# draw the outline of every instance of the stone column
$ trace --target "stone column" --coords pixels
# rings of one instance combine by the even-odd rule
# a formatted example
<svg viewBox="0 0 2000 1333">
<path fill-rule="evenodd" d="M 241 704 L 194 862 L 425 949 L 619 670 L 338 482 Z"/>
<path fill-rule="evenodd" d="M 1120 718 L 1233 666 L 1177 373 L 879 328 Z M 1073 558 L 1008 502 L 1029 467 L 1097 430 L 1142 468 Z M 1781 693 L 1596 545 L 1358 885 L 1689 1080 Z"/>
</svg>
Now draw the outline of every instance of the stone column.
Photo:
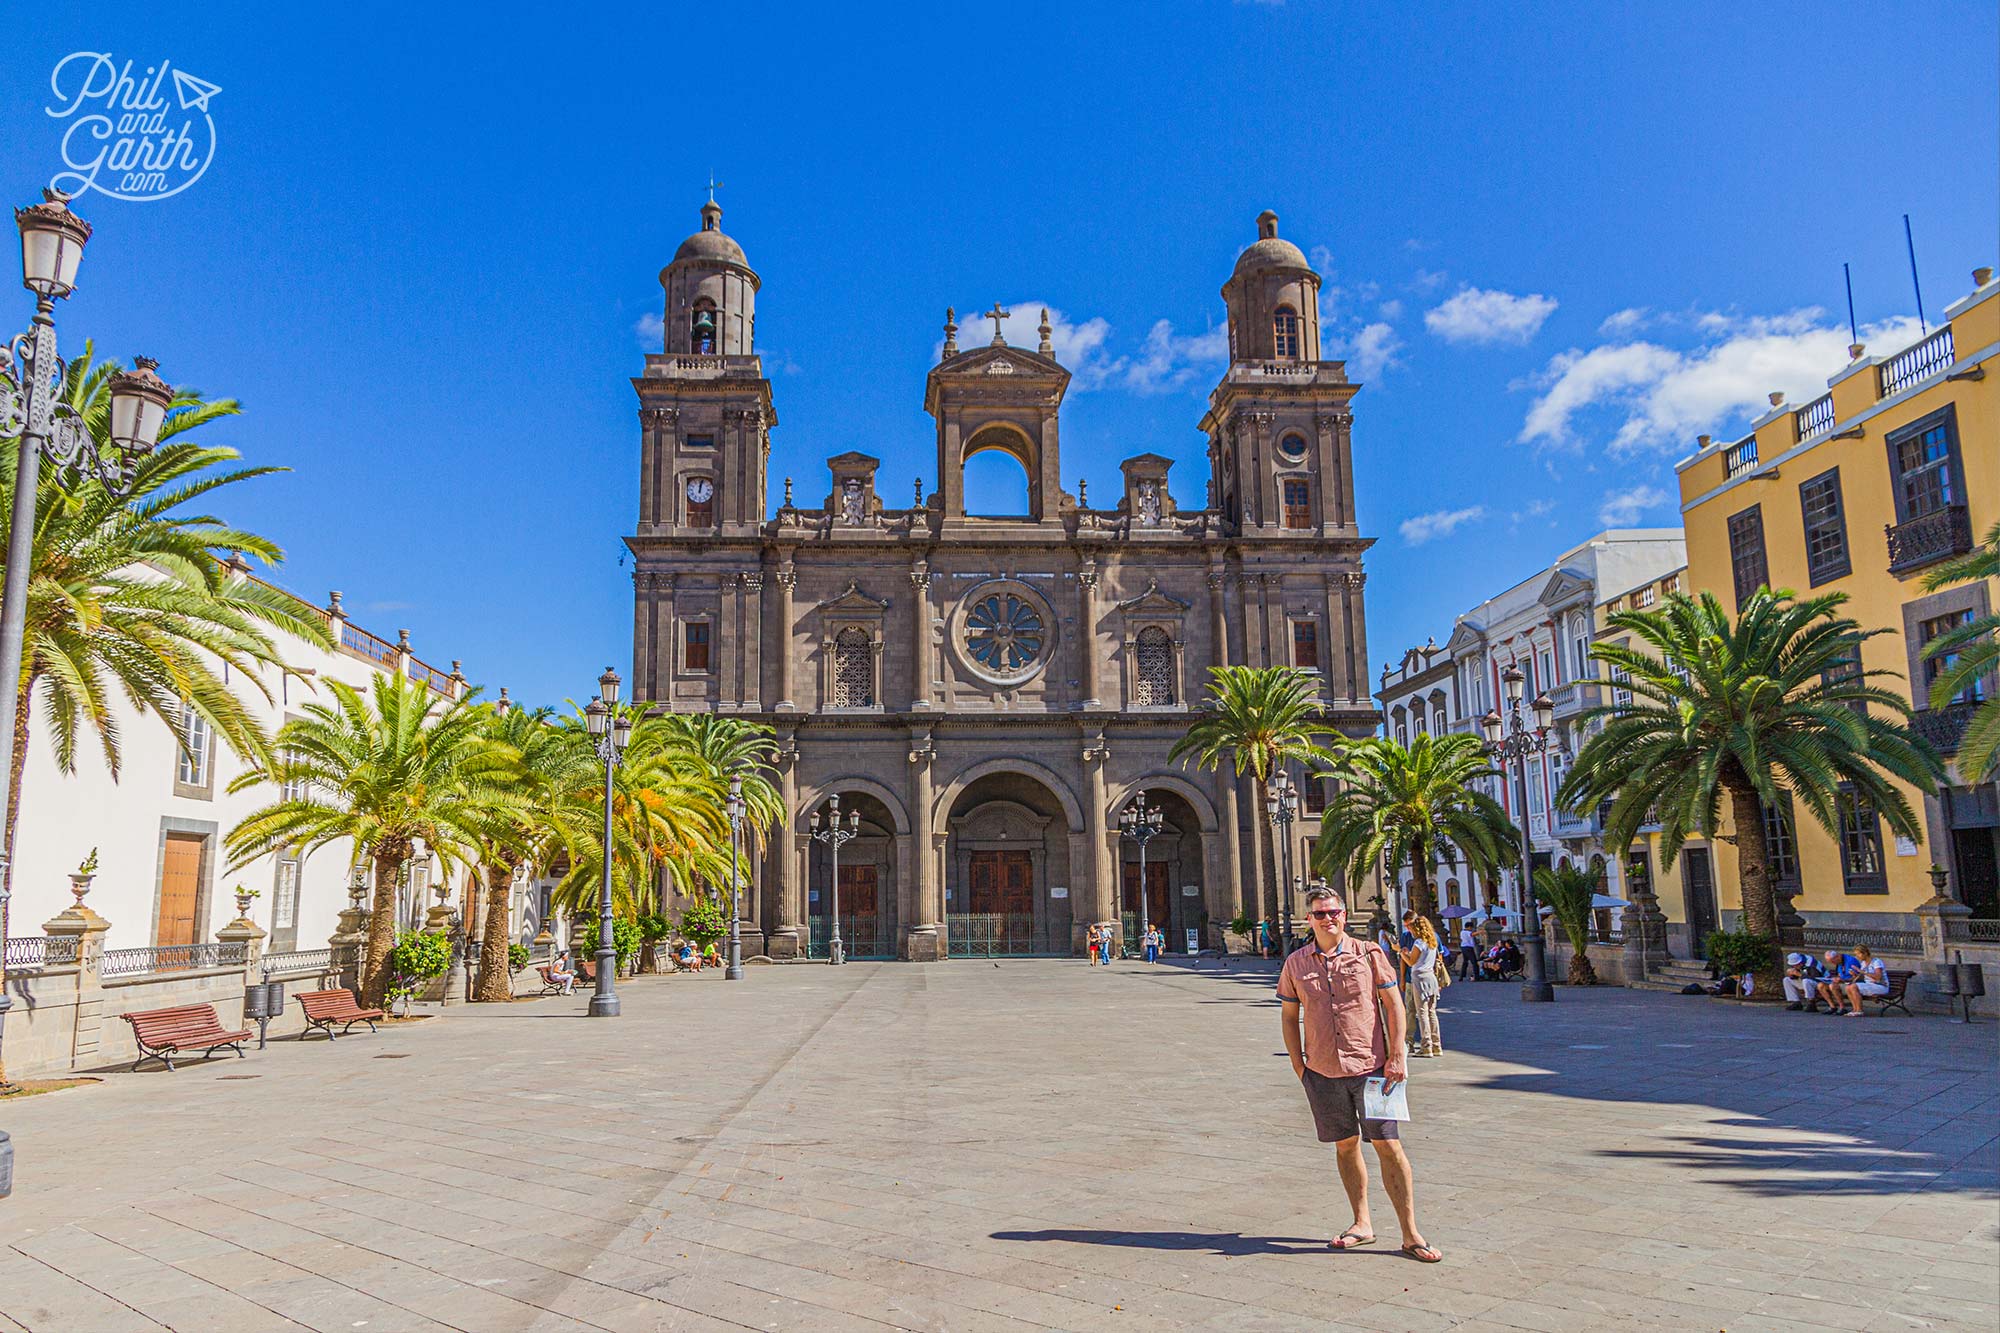
<svg viewBox="0 0 2000 1333">
<path fill-rule="evenodd" d="M 1080 895 L 1085 925 L 1116 918 L 1116 901 L 1109 855 L 1105 784 L 1103 768 L 1110 751 L 1100 731 L 1084 744 L 1081 757 L 1088 775 L 1085 820 L 1090 882 L 1086 893 Z"/>
<path fill-rule="evenodd" d="M 335 933 L 329 937 L 333 969 L 339 973 L 341 986 L 358 991 L 360 964 L 367 939 L 369 912 L 366 901 L 368 891 L 365 876 L 358 872 L 351 872 L 349 887 L 349 904 L 339 915 Z M 545 919 L 535 942 L 546 953 L 554 938 Z"/>
<path fill-rule="evenodd" d="M 76 902 L 41 927 L 48 940 L 48 957 L 74 959 L 75 969 L 75 1007 L 68 1066 L 71 1070 L 89 1068 L 101 1062 L 99 1051 L 104 1042 L 104 1003 L 99 974 L 99 963 L 105 936 L 111 924 L 82 901 L 89 888 L 89 876 L 71 876 Z"/>
<path fill-rule="evenodd" d="M 796 773 L 797 747 L 795 731 L 781 731 L 775 757 L 782 814 L 771 834 L 772 897 L 766 951 L 774 959 L 796 958 L 803 953 L 801 902 L 803 895 L 800 880 L 795 832 L 799 819 Z"/>
<path fill-rule="evenodd" d="M 1917 917 L 1922 939 L 1922 951 L 1929 975 L 1923 979 L 1927 987 L 1934 992 L 1942 985 L 1941 968 L 1952 961 L 1948 953 L 1948 922 L 1971 917 L 1971 909 L 1962 903 L 1941 893 L 1936 894 L 1912 910 Z"/>
<path fill-rule="evenodd" d="M 1082 706 L 1087 709 L 1100 707 L 1096 637 L 1097 610 L 1095 592 L 1100 578 L 1094 561 L 1086 560 L 1079 576 L 1079 630 L 1077 638 L 1081 662 Z"/>
<path fill-rule="evenodd" d="M 1218 801 L 1224 856 L 1223 906 L 1230 920 L 1242 914 L 1245 908 L 1244 894 L 1238 784 L 1232 775 L 1219 769 L 1214 776 L 1213 785 Z M 1220 563 L 1212 563 L 1207 576 L 1211 622 L 1212 664 L 1219 666 L 1230 665 L 1226 600 L 1228 576 Z"/>
<path fill-rule="evenodd" d="M 653 628 L 651 635 L 653 653 L 650 670 L 649 699 L 671 702 L 675 675 L 678 669 L 680 648 L 675 606 L 675 575 L 668 573 L 654 575 L 655 595 L 651 602 L 649 613 Z"/>
<path fill-rule="evenodd" d="M 902 954 L 907 961 L 934 962 L 942 956 L 938 926 L 938 904 L 937 859 L 933 850 L 934 836 L 932 765 L 936 750 L 929 732 L 915 733 L 908 756 L 909 766 L 910 833 L 907 858 L 915 876 L 913 912 L 906 930 Z"/>
<path fill-rule="evenodd" d="M 931 577 L 926 562 L 920 559 L 914 565 L 909 575 L 912 586 L 911 661 L 912 679 L 910 697 L 912 710 L 927 710 L 932 707 L 931 694 L 930 635 L 931 605 L 930 595 Z"/>
<path fill-rule="evenodd" d="M 741 633 L 744 651 L 740 666 L 741 678 L 738 699 L 742 707 L 752 711 L 762 711 L 763 685 L 761 644 L 762 638 L 765 576 L 761 568 L 743 573 L 742 580 L 744 591 L 741 604 Z"/>
<path fill-rule="evenodd" d="M 793 591 L 798 577 L 789 551 L 780 555 L 780 565 L 775 575 L 776 635 L 773 646 L 777 656 L 777 691 L 779 696 L 773 711 L 781 712 L 794 711 L 797 707 L 793 691 L 793 663 L 792 640 L 794 614 Z"/>
</svg>

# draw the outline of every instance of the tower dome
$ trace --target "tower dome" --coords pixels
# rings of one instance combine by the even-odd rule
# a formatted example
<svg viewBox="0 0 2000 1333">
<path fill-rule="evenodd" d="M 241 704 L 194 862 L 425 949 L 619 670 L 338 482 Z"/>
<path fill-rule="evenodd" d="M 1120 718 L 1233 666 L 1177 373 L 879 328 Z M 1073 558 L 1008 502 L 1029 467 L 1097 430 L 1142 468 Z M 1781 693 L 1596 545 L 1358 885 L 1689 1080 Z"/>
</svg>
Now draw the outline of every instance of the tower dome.
<svg viewBox="0 0 2000 1333">
<path fill-rule="evenodd" d="M 1257 217 L 1258 238 L 1242 252 L 1222 293 L 1227 307 L 1232 361 L 1317 362 L 1320 358 L 1318 295 L 1320 280 L 1297 245 L 1278 237 L 1277 214 L 1267 209 Z"/>
<path fill-rule="evenodd" d="M 1296 245 L 1278 236 L 1276 212 L 1267 209 L 1257 217 L 1259 238 L 1242 252 L 1233 270 L 1238 276 L 1254 270 L 1272 268 L 1310 268 L 1306 257 Z"/>
<path fill-rule="evenodd" d="M 664 297 L 665 352 L 699 355 L 753 356 L 755 299 L 761 281 L 749 267 L 742 247 L 719 228 L 722 209 L 711 196 L 701 209 L 702 227 L 683 241 L 660 276 Z"/>
</svg>

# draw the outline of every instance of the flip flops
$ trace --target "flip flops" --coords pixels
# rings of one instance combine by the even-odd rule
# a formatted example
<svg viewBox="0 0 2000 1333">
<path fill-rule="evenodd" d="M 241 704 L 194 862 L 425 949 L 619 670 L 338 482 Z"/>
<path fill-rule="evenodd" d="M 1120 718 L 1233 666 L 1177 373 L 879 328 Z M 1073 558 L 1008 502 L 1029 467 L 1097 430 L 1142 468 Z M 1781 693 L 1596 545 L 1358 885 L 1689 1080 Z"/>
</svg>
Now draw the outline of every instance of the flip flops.
<svg viewBox="0 0 2000 1333">
<path fill-rule="evenodd" d="M 1329 1249 L 1338 1252 L 1343 1252 L 1375 1243 L 1376 1237 L 1372 1235 L 1363 1236 L 1351 1229 L 1329 1242 Z"/>
<path fill-rule="evenodd" d="M 1412 1244 L 1406 1243 L 1401 1248 L 1401 1252 L 1414 1260 L 1424 1263 L 1440 1263 L 1443 1257 L 1440 1251 L 1426 1244 Z"/>
</svg>

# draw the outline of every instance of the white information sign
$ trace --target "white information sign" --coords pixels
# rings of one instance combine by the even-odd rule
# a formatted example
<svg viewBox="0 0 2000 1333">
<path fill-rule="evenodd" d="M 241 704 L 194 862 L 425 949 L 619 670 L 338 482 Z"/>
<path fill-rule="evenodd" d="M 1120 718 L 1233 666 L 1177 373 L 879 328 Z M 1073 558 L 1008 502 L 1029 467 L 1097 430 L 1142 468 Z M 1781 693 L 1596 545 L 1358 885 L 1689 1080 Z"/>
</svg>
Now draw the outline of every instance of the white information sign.
<svg viewBox="0 0 2000 1333">
<path fill-rule="evenodd" d="M 1186 940 L 1186 952 L 1192 955 L 1199 951 L 1199 934 L 1197 928 L 1187 928 L 1185 932 Z"/>
<path fill-rule="evenodd" d="M 1051 899 L 1066 899 L 1069 895 L 1069 890 L 1067 886 L 1050 886 L 1049 891 L 1049 895 Z"/>
</svg>

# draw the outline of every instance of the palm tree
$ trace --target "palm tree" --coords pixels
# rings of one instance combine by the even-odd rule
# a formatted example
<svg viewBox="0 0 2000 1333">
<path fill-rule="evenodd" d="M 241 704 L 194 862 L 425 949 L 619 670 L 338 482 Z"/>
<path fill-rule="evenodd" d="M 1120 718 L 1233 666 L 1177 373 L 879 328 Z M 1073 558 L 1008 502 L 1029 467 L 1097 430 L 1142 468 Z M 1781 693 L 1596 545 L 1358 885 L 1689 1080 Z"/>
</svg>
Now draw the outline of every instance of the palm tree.
<svg viewBox="0 0 2000 1333">
<path fill-rule="evenodd" d="M 231 783 L 232 792 L 267 782 L 298 791 L 247 815 L 225 838 L 233 868 L 279 848 L 300 847 L 307 853 L 331 842 L 348 841 L 374 864 L 374 897 L 361 976 L 364 1005 L 379 1005 L 389 982 L 387 958 L 393 944 L 397 877 L 420 843 L 448 871 L 476 863 L 481 835 L 491 835 L 498 801 L 517 756 L 485 734 L 487 710 L 469 699 L 449 700 L 397 676 L 377 675 L 369 697 L 341 681 L 325 681 L 334 701 L 303 705 L 304 716 L 284 724 L 276 738 L 273 758 L 263 770 L 250 770 Z"/>
<path fill-rule="evenodd" d="M 1539 900 L 1547 905 L 1567 936 L 1572 948 L 1567 980 L 1569 985 L 1597 985 L 1598 978 L 1587 954 L 1594 900 L 1600 888 L 1600 872 L 1566 864 L 1553 869 L 1545 868 L 1535 871 L 1534 878 Z"/>
<path fill-rule="evenodd" d="M 1441 856 L 1460 852 L 1475 871 L 1492 878 L 1511 856 L 1515 833 L 1504 808 L 1474 784 L 1497 774 L 1477 737 L 1462 733 L 1436 737 L 1421 732 L 1408 747 L 1385 737 L 1353 742 L 1332 772 L 1343 784 L 1324 814 L 1314 849 L 1314 870 L 1325 878 L 1344 874 L 1348 883 L 1360 883 L 1375 864 L 1410 865 L 1413 909 L 1435 920 L 1438 908 L 1431 870 Z"/>
<path fill-rule="evenodd" d="M 523 864 L 542 871 L 591 840 L 583 797 L 599 777 L 594 755 L 577 732 L 551 724 L 552 709 L 488 708 L 484 712 L 482 729 L 486 739 L 502 749 L 503 770 L 491 778 L 479 773 L 474 803 L 485 806 L 488 817 L 480 822 L 476 834 L 486 893 L 475 1000 L 501 1003 L 512 997 L 508 963 L 510 894 L 514 877 Z"/>
<path fill-rule="evenodd" d="M 699 712 L 695 714 L 668 714 L 648 719 L 635 734 L 649 748 L 671 749 L 683 756 L 726 796 L 731 780 L 739 781 L 745 809 L 743 822 L 749 837 L 738 850 L 734 872 L 747 887 L 752 853 L 763 848 L 767 831 L 786 818 L 781 796 L 767 777 L 778 747 L 771 727 L 744 719 Z M 719 898 L 726 890 L 731 872 L 725 855 L 723 870 L 708 883 Z"/>
<path fill-rule="evenodd" d="M 1943 773 L 1936 756 L 1908 729 L 1909 705 L 1898 693 L 1871 682 L 1896 673 L 1860 668 L 1860 644 L 1876 634 L 1837 612 L 1847 599 L 1837 592 L 1797 601 L 1791 593 L 1758 589 L 1733 621 L 1713 594 L 1673 594 L 1655 610 L 1614 613 L 1606 624 L 1648 647 L 1601 643 L 1591 650 L 1634 699 L 1586 710 L 1582 720 L 1603 719 L 1603 728 L 1586 743 L 1556 795 L 1557 806 L 1581 814 L 1608 800 L 1606 842 L 1621 849 L 1633 842 L 1642 823 L 1659 821 L 1663 864 L 1669 869 L 1688 838 L 1718 836 L 1725 802 L 1737 849 L 1744 928 L 1777 941 L 1778 904 L 1769 878 L 1762 811 L 1789 796 L 1838 842 L 1844 813 L 1862 806 L 1877 809 L 1897 833 L 1920 839 L 1920 820 L 1893 778 L 1927 793 Z M 1757 976 L 1756 994 L 1777 994 L 1776 969 Z"/>
<path fill-rule="evenodd" d="M 1935 710 L 1949 706 L 1958 696 L 2000 670 L 2000 612 L 1989 612 L 1938 637 L 1925 647 L 1924 656 L 1944 664 L 1931 686 L 1930 704 Z M 1956 759 L 1964 782 L 1977 783 L 2000 772 L 2000 693 L 1980 704 L 1959 743 Z M 1996 522 L 1975 551 L 1942 564 L 1924 579 L 1926 590 L 1935 591 L 1951 585 L 2000 577 L 2000 522 Z"/>
<path fill-rule="evenodd" d="M 284 469 L 235 467 L 239 453 L 176 438 L 240 410 L 234 399 L 207 401 L 194 389 L 180 389 L 170 404 L 156 451 L 139 465 L 128 497 L 120 501 L 92 479 L 65 482 L 55 468 L 41 470 L 28 592 L 17 733 L 9 770 L 6 824 L 11 846 L 32 727 L 30 701 L 40 693 L 40 715 L 62 772 L 74 772 L 80 745 L 94 738 L 115 781 L 121 769 L 121 735 L 112 711 L 120 696 L 186 738 L 189 713 L 206 721 L 229 750 L 248 761 L 268 758 L 268 738 L 231 686 L 239 679 L 269 698 L 262 667 L 284 670 L 272 630 L 321 646 L 332 646 L 326 622 L 317 611 L 271 585 L 244 576 L 243 555 L 274 565 L 283 557 L 275 543 L 193 508 L 206 494 Z M 109 382 L 119 364 L 95 360 L 89 346 L 70 364 L 60 392 L 100 448 L 108 448 Z M 0 553 L 8 546 L 17 441 L 0 440 Z"/>
<path fill-rule="evenodd" d="M 1315 738 L 1337 734 L 1321 718 L 1317 684 L 1312 676 L 1292 667 L 1223 666 L 1210 668 L 1208 692 L 1201 714 L 1169 752 L 1169 760 L 1213 772 L 1228 761 L 1238 778 L 1247 774 L 1255 780 L 1259 828 L 1269 837 L 1265 784 L 1275 770 L 1286 765 L 1327 768 L 1338 762 L 1334 753 L 1316 743 Z M 1276 847 L 1266 842 L 1273 867 L 1277 866 Z M 1275 917 L 1278 903 L 1274 892 L 1269 907 Z"/>
</svg>

